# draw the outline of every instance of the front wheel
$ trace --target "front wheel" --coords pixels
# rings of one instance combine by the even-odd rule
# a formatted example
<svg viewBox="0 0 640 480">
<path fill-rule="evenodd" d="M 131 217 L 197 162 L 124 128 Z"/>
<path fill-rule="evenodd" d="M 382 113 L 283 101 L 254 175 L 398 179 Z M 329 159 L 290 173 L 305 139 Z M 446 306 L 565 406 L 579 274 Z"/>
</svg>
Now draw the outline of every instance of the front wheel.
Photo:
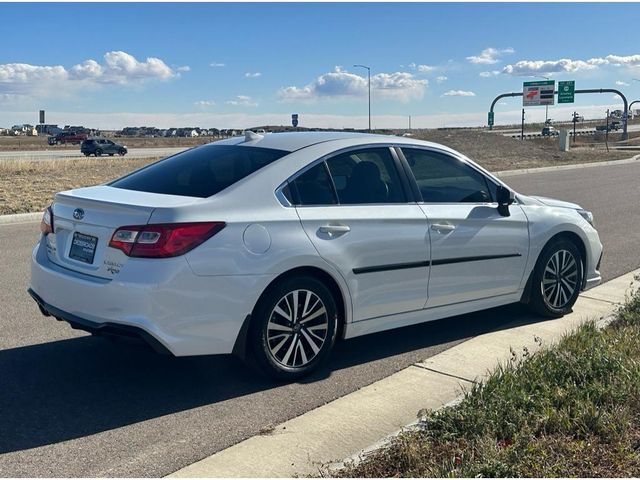
<svg viewBox="0 0 640 480">
<path fill-rule="evenodd" d="M 327 358 L 336 340 L 338 314 L 335 301 L 331 292 L 322 282 L 312 277 L 297 276 L 285 280 L 271 288 L 256 307 L 249 335 L 249 339 L 252 356 L 262 371 L 269 376 L 282 380 L 294 380 L 310 373 L 321 365 Z"/>
<path fill-rule="evenodd" d="M 529 304 L 532 309 L 542 315 L 549 317 L 560 317 L 570 312 L 578 297 L 583 282 L 583 261 L 580 251 L 574 243 L 568 240 L 560 239 L 546 246 L 539 258 L 533 273 L 533 277 L 531 297 Z"/>
<path fill-rule="evenodd" d="M 122 149 L 118 152 L 120 156 L 124 156 L 127 152 L 126 150 Z"/>
<path fill-rule="evenodd" d="M 95 156 L 97 157 L 101 156 L 103 152 L 102 151 L 101 149 L 97 149 L 95 152 Z"/>
</svg>

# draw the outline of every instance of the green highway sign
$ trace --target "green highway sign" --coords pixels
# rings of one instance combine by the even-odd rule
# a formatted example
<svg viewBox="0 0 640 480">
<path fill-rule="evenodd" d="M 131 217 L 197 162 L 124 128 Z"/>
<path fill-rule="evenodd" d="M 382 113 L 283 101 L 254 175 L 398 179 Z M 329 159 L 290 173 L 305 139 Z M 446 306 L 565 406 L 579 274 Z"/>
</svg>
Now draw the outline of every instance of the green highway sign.
<svg viewBox="0 0 640 480">
<path fill-rule="evenodd" d="M 543 81 L 523 82 L 523 106 L 554 105 L 555 95 L 555 80 L 547 80 Z"/>
<path fill-rule="evenodd" d="M 489 126 L 493 126 L 494 124 L 494 112 L 488 112 L 488 124 Z"/>
<path fill-rule="evenodd" d="M 558 103 L 574 103 L 575 87 L 575 81 L 558 81 Z"/>
</svg>

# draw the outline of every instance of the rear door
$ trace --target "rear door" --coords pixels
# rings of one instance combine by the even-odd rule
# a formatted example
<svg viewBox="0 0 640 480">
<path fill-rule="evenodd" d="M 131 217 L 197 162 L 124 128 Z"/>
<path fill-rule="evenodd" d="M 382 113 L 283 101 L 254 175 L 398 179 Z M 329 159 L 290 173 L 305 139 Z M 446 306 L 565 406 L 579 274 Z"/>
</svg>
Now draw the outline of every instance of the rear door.
<svg viewBox="0 0 640 480">
<path fill-rule="evenodd" d="M 428 307 L 446 305 L 514 293 L 521 287 L 529 250 L 529 236 L 527 219 L 519 205 L 510 205 L 510 216 L 500 216 L 495 201 L 497 184 L 481 172 L 460 159 L 444 152 L 427 149 L 402 147 L 402 152 L 414 177 L 423 200 L 420 205 L 429 221 L 432 252 Z"/>
<path fill-rule="evenodd" d="M 388 147 L 354 149 L 341 153 L 316 164 L 292 180 L 289 185 L 297 207 L 297 211 L 305 231 L 322 258 L 339 271 L 349 286 L 355 321 L 403 312 L 422 309 L 426 301 L 430 251 L 429 238 L 425 214 L 415 202 L 411 201 L 407 181 L 399 172 L 397 159 Z"/>
</svg>

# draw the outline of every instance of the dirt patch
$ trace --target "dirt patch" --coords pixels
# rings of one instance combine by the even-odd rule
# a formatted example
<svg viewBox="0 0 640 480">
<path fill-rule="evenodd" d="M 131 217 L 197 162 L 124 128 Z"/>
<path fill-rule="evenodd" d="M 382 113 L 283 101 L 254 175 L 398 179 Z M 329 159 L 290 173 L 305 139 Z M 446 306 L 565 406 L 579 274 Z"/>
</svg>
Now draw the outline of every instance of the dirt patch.
<svg viewBox="0 0 640 480">
<path fill-rule="evenodd" d="M 414 138 L 426 140 L 442 144 L 459 151 L 489 170 L 494 171 L 530 168 L 577 163 L 586 163 L 613 160 L 627 158 L 635 153 L 612 150 L 608 153 L 603 146 L 577 148 L 568 152 L 560 152 L 558 139 L 535 139 L 523 141 L 504 136 L 500 134 L 469 130 L 428 130 L 417 133 Z"/>
<path fill-rule="evenodd" d="M 102 183 L 118 177 L 155 159 L 92 158 L 29 161 L 21 160 L 0 160 L 0 214 L 6 214 L 39 211 L 51 202 L 55 192 Z M 416 133 L 415 137 L 443 144 L 461 152 L 491 171 L 496 171 L 620 159 L 632 156 L 634 152 L 609 151 L 585 146 L 569 152 L 559 152 L 557 140 L 547 139 L 521 141 L 498 134 L 469 130 L 424 130 Z M 185 146 L 196 145 L 205 141 L 201 139 L 137 139 L 142 143 L 136 146 Z M 181 141 L 190 141 L 189 145 L 177 144 Z M 126 145 L 132 146 L 129 138 Z"/>
<path fill-rule="evenodd" d="M 89 158 L 85 159 L 72 159 L 45 161 L 0 161 L 0 215 L 18 213 L 42 211 L 52 200 L 56 192 L 85 186 L 101 184 L 120 176 L 155 160 L 156 158 L 137 159 L 107 158 Z"/>
</svg>

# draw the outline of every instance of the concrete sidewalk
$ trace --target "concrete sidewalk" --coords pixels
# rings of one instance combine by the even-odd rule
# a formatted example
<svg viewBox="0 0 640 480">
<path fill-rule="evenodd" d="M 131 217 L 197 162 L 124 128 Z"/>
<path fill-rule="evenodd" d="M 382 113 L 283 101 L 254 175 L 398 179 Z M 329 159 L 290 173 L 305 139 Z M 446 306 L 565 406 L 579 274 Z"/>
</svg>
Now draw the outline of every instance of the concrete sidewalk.
<svg viewBox="0 0 640 480">
<path fill-rule="evenodd" d="M 525 346 L 531 353 L 543 346 L 555 343 L 566 333 L 588 320 L 604 318 L 613 314 L 618 305 L 631 293 L 630 285 L 635 275 L 640 274 L 640 269 L 612 280 L 581 295 L 571 314 L 559 319 L 544 320 L 527 323 L 515 317 L 511 328 L 505 328 L 475 337 L 446 351 L 408 367 L 386 378 L 277 426 L 272 431 L 248 439 L 173 473 L 170 477 L 288 477 L 318 474 L 321 467 L 354 456 L 416 420 L 417 414 L 422 409 L 437 409 L 459 397 L 465 389 L 484 377 L 500 363 L 510 359 L 512 350 L 521 352 Z"/>
</svg>

